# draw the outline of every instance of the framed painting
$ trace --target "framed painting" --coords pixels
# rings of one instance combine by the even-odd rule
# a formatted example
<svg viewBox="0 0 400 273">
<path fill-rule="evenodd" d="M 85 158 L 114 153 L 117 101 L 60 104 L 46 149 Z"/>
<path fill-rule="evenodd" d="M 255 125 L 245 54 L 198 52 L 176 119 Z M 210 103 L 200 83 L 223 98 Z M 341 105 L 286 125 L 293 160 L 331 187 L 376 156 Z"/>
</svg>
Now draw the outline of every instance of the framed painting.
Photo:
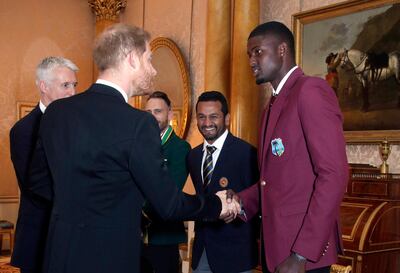
<svg viewBox="0 0 400 273">
<path fill-rule="evenodd" d="M 293 27 L 296 43 L 296 60 L 306 74 L 326 79 L 336 93 L 344 118 L 344 127 L 346 142 L 351 143 L 380 142 L 385 139 L 394 142 L 400 142 L 400 0 L 354 0 L 332 5 L 317 9 L 299 13 L 293 15 Z"/>
<path fill-rule="evenodd" d="M 19 120 L 31 112 L 33 108 L 35 108 L 38 103 L 36 102 L 17 102 L 17 120 Z"/>
</svg>

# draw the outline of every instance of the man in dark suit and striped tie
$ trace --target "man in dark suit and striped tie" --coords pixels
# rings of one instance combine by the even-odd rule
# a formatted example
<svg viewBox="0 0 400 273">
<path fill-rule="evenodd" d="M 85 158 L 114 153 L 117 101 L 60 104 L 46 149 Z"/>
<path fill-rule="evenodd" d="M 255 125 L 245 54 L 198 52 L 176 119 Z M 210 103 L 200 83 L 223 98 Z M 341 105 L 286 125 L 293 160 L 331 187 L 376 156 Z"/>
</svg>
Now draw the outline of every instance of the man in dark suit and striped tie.
<svg viewBox="0 0 400 273">
<path fill-rule="evenodd" d="M 210 91 L 201 94 L 196 105 L 197 126 L 204 139 L 203 143 L 191 150 L 188 156 L 188 167 L 197 194 L 205 195 L 227 189 L 235 189 L 239 191 L 257 182 L 258 176 L 257 157 L 256 148 L 229 133 L 228 129 L 230 118 L 226 99 L 220 92 Z M 236 220 L 228 224 L 221 221 L 217 222 L 195 221 L 195 237 L 192 256 L 193 257 L 192 266 L 194 273 L 228 273 L 251 272 L 257 262 L 257 247 L 256 243 L 257 229 L 257 219 L 247 223 Z"/>
</svg>

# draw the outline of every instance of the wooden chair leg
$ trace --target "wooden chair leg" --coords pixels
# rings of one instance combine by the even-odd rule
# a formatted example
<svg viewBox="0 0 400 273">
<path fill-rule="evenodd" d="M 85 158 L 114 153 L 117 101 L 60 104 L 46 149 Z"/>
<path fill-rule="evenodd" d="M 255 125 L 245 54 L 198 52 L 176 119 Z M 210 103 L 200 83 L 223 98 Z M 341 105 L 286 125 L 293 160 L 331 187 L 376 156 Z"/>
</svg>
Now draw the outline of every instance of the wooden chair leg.
<svg viewBox="0 0 400 273">
<path fill-rule="evenodd" d="M 0 236 L 0 254 L 2 252 L 3 248 L 3 235 L 5 234 L 1 233 Z"/>
<path fill-rule="evenodd" d="M 14 230 L 11 230 L 10 233 L 10 255 L 12 254 L 14 245 Z"/>
</svg>

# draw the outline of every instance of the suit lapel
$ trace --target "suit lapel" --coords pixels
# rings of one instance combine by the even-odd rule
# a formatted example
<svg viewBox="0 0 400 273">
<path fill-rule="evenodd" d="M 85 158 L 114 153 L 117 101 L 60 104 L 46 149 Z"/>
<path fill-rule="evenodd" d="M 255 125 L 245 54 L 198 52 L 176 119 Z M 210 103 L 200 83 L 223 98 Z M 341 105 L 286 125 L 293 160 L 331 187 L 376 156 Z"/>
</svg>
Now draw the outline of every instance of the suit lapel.
<svg viewBox="0 0 400 273">
<path fill-rule="evenodd" d="M 269 106 L 269 104 L 268 104 L 263 111 L 260 127 L 259 136 L 259 143 L 258 148 L 259 146 L 258 153 L 258 162 L 259 170 L 261 167 L 263 162 L 262 162 L 264 157 L 263 156 L 262 157 L 265 143 L 265 135 L 267 127 L 267 117 Z"/>
<path fill-rule="evenodd" d="M 264 143 L 262 147 L 261 162 L 264 159 L 269 151 L 270 146 L 271 138 L 280 116 L 283 110 L 288 97 L 292 90 L 296 82 L 303 74 L 302 70 L 300 68 L 296 68 L 292 73 L 287 80 L 275 101 L 271 109 L 270 116 L 267 125 L 266 123 L 266 119 L 262 127 L 267 126 L 264 135 L 263 141 Z M 261 163 L 260 167 L 263 165 Z M 268 112 L 268 106 L 267 109 Z"/>
<path fill-rule="evenodd" d="M 192 168 L 194 171 L 192 179 L 194 185 L 197 193 L 203 192 L 202 187 L 203 182 L 201 173 L 202 163 L 203 149 L 203 145 L 199 145 L 198 147 L 193 150 L 193 168 Z"/>
</svg>

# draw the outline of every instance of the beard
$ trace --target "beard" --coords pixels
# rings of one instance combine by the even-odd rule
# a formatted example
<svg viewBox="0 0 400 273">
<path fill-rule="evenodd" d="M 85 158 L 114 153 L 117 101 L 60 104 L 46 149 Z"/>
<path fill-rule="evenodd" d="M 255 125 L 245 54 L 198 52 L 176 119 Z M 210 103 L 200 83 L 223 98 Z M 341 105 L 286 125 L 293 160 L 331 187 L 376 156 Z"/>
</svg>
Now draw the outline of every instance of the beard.
<svg viewBox="0 0 400 273">
<path fill-rule="evenodd" d="M 169 125 L 168 120 L 164 120 L 166 121 L 158 121 L 158 124 L 161 132 L 165 131 Z"/>
<path fill-rule="evenodd" d="M 137 81 L 132 81 L 131 88 L 132 92 L 134 96 L 146 95 L 151 93 L 153 89 L 153 76 L 150 72 L 149 74 L 146 70 L 141 77 L 139 77 Z"/>
<path fill-rule="evenodd" d="M 260 78 L 256 78 L 256 84 L 259 85 L 267 83 L 269 81 L 264 77 L 258 77 Z"/>
<path fill-rule="evenodd" d="M 219 128 L 216 126 L 211 126 L 205 127 L 207 126 L 203 126 L 199 128 L 199 129 L 201 133 L 204 138 L 205 139 L 210 142 L 211 141 L 213 141 L 219 138 L 225 130 L 225 128 Z M 213 130 L 212 131 L 206 130 L 207 128 L 210 129 L 212 128 Z"/>
</svg>

